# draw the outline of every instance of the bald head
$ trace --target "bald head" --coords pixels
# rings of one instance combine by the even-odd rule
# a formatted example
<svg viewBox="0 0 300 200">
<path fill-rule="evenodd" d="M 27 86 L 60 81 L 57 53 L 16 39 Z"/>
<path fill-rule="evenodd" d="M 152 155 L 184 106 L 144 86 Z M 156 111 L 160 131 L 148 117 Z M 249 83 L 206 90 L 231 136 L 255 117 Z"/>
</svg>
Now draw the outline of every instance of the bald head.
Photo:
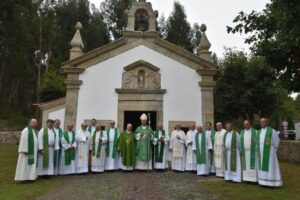
<svg viewBox="0 0 300 200">
<path fill-rule="evenodd" d="M 268 119 L 266 118 L 261 118 L 260 123 L 261 127 L 263 128 L 267 127 L 268 123 Z"/>
<path fill-rule="evenodd" d="M 245 129 L 247 130 L 250 129 L 251 125 L 250 121 L 248 120 L 244 120 L 243 124 Z"/>
<path fill-rule="evenodd" d="M 197 125 L 197 131 L 201 133 L 202 131 L 203 130 L 201 125 Z"/>
<path fill-rule="evenodd" d="M 233 127 L 232 129 L 232 123 L 231 122 L 227 122 L 225 126 L 225 127 L 228 132 L 232 131 Z"/>
<path fill-rule="evenodd" d="M 132 124 L 128 123 L 130 124 L 127 124 L 127 128 L 126 126 L 128 132 L 132 132 L 132 128 L 133 128 Z"/>
<path fill-rule="evenodd" d="M 86 130 L 88 125 L 86 124 L 88 123 L 83 122 L 81 125 L 82 130 L 86 131 L 84 130 Z"/>
<path fill-rule="evenodd" d="M 29 120 L 29 126 L 33 128 L 37 128 L 38 122 L 36 119 L 33 118 Z"/>
</svg>

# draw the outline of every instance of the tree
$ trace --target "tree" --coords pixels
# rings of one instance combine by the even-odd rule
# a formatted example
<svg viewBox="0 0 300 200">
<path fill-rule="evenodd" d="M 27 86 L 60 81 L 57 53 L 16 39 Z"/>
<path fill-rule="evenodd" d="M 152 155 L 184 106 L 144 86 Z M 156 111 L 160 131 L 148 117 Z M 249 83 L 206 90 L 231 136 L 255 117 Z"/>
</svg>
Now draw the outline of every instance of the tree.
<svg viewBox="0 0 300 200">
<path fill-rule="evenodd" d="M 179 2 L 175 1 L 174 3 L 174 7 L 172 12 L 168 18 L 166 26 L 166 40 L 183 48 L 189 51 L 193 52 L 194 48 L 191 43 L 192 37 L 191 31 L 191 27 L 188 21 L 187 22 L 187 17 L 184 8 Z"/>
<path fill-rule="evenodd" d="M 253 11 L 249 14 L 245 14 L 244 12 L 240 12 L 238 16 L 234 19 L 235 27 L 227 27 L 228 33 L 242 33 L 250 35 L 245 41 L 247 43 L 252 44 L 252 50 L 256 55 L 265 57 L 266 62 L 275 69 L 275 72 L 281 83 L 289 92 L 293 91 L 298 92 L 300 91 L 300 22 L 300 1 L 296 0 L 271 0 L 271 2 L 267 4 L 265 9 L 260 12 Z"/>
<path fill-rule="evenodd" d="M 273 69 L 266 64 L 264 58 L 253 56 L 254 55 L 248 56 L 244 53 L 228 49 L 225 54 L 224 59 L 220 61 L 220 64 L 222 72 L 221 77 L 217 80 L 214 97 L 215 101 L 215 115 L 216 121 L 222 121 L 240 119 L 238 118 L 254 120 L 255 115 L 264 116 L 270 116 L 276 104 L 277 100 L 276 80 L 274 76 Z"/>
<path fill-rule="evenodd" d="M 127 18 L 125 14 L 125 10 L 130 8 L 130 7 L 134 1 L 135 0 L 105 0 L 101 3 L 100 8 L 101 12 L 104 18 L 104 22 L 106 23 L 113 38 L 116 39 L 120 38 L 122 35 L 122 30 L 126 29 L 127 23 Z"/>
</svg>

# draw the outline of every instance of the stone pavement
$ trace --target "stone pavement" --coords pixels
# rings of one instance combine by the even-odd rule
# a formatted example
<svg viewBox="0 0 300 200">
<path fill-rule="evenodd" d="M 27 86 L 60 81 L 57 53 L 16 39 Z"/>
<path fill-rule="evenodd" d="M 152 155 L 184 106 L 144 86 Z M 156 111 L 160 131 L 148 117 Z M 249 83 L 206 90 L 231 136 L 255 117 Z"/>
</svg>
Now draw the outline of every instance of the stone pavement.
<svg viewBox="0 0 300 200">
<path fill-rule="evenodd" d="M 201 184 L 202 180 L 214 178 L 213 176 L 209 177 L 198 177 L 194 174 L 188 173 L 160 172 L 138 172 L 106 172 L 102 174 L 96 174 L 78 175 L 54 177 L 60 179 L 60 185 L 58 185 L 45 195 L 37 199 L 40 200 L 97 200 L 95 199 L 122 200 L 177 200 L 193 199 L 202 200 L 218 200 L 215 196 L 207 191 Z"/>
</svg>

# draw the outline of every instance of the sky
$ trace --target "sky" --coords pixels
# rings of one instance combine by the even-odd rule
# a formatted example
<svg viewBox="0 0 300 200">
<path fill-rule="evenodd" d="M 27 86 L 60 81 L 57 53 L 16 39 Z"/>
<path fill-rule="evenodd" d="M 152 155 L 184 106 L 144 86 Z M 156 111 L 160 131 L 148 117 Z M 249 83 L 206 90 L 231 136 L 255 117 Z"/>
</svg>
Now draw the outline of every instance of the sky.
<svg viewBox="0 0 300 200">
<path fill-rule="evenodd" d="M 192 24 L 196 23 L 201 24 L 206 24 L 207 28 L 206 34 L 208 38 L 212 45 L 210 50 L 216 53 L 218 57 L 223 57 L 224 49 L 225 47 L 230 48 L 235 48 L 239 50 L 243 50 L 248 51 L 250 47 L 244 43 L 245 35 L 235 34 L 228 34 L 225 26 L 231 26 L 233 19 L 237 16 L 240 11 L 244 11 L 245 13 L 249 13 L 253 10 L 260 11 L 264 9 L 266 4 L 270 0 L 179 0 L 181 4 L 185 7 L 186 12 L 188 21 Z M 147 2 L 151 2 L 153 9 L 159 11 L 159 17 L 163 14 L 167 18 L 172 10 L 173 6 L 174 0 L 147 0 Z M 104 0 L 90 0 L 90 2 L 95 4 L 99 8 L 100 3 Z"/>
</svg>

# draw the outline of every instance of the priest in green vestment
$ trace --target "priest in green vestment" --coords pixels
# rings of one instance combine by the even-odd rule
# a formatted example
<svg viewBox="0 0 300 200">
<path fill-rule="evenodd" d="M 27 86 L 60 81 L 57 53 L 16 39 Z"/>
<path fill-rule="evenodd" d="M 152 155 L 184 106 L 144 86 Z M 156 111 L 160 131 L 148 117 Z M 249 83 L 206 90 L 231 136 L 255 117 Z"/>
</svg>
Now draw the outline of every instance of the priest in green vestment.
<svg viewBox="0 0 300 200">
<path fill-rule="evenodd" d="M 119 165 L 122 170 L 124 170 L 128 171 L 133 170 L 136 162 L 135 151 L 136 153 L 135 137 L 134 133 L 132 131 L 132 124 L 127 124 L 127 129 L 121 133 L 118 143 L 118 148 L 120 152 L 120 165 Z"/>
<path fill-rule="evenodd" d="M 137 141 L 136 146 L 136 165 L 135 169 L 144 170 L 152 170 L 152 149 L 153 131 L 150 126 L 147 125 L 148 118 L 146 114 L 145 113 L 140 116 L 141 124 L 136 130 L 135 133 L 135 137 Z"/>
</svg>

